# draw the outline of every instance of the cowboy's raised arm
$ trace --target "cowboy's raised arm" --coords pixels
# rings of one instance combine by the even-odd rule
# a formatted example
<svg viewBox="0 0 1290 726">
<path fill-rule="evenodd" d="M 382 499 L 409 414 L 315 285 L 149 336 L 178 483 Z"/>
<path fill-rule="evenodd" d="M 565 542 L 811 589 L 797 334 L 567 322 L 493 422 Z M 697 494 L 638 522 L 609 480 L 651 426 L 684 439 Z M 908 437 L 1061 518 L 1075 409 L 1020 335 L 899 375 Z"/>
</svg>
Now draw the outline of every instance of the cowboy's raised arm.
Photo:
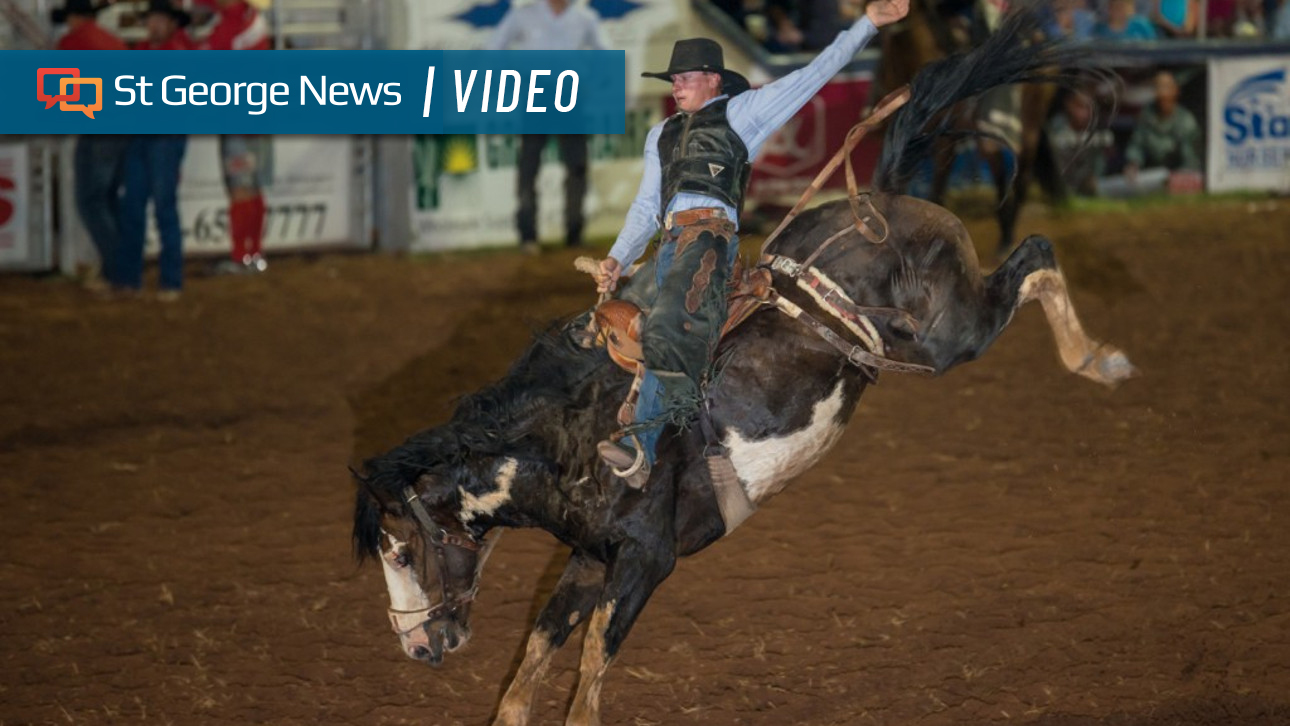
<svg viewBox="0 0 1290 726">
<path fill-rule="evenodd" d="M 808 65 L 757 89 L 736 95 L 730 102 L 728 115 L 731 125 L 745 143 L 752 157 L 768 137 L 786 123 L 804 105 L 876 35 L 877 28 L 902 19 L 908 12 L 910 0 L 879 0 L 868 4 L 864 15 L 823 50 Z"/>
</svg>

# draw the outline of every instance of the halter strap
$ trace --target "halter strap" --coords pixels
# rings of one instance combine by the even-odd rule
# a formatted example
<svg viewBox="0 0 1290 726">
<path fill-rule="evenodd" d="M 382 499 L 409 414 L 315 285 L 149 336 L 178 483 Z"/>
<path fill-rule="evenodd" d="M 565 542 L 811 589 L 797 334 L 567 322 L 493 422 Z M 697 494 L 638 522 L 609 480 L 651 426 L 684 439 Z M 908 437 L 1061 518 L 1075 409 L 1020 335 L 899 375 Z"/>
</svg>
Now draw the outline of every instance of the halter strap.
<svg viewBox="0 0 1290 726">
<path fill-rule="evenodd" d="M 449 532 L 432 518 L 416 490 L 409 486 L 403 489 L 404 500 L 422 530 L 424 540 L 434 552 L 439 574 L 441 601 L 425 608 L 411 610 L 387 609 L 393 630 L 399 635 L 404 635 L 427 622 L 454 612 L 475 599 L 479 588 L 479 581 L 485 556 L 481 556 L 477 562 L 471 585 L 467 590 L 454 596 L 449 594 L 446 548 L 451 547 L 476 552 L 482 549 L 481 543 L 466 531 L 460 534 Z"/>
</svg>

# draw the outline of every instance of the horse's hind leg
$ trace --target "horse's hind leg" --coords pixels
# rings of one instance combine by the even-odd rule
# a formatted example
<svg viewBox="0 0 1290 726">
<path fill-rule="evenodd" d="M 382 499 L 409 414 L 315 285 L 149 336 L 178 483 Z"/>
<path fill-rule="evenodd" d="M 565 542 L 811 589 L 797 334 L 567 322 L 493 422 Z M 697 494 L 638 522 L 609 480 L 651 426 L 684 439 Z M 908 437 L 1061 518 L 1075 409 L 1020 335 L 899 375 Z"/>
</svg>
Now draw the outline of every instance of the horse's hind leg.
<svg viewBox="0 0 1290 726">
<path fill-rule="evenodd" d="M 605 570 L 602 563 L 575 552 L 570 558 L 552 595 L 544 607 L 527 642 L 524 658 L 498 707 L 493 726 L 522 726 L 529 721 L 534 696 L 553 655 L 565 642 L 571 633 L 591 612 L 604 586 Z"/>
<path fill-rule="evenodd" d="M 999 330 L 1007 324 L 1017 307 L 1034 299 L 1040 302 L 1054 335 L 1062 362 L 1070 371 L 1105 385 L 1115 385 L 1138 373 L 1125 354 L 1116 347 L 1099 342 L 1086 334 L 1074 310 L 1064 277 L 1058 268 L 1050 241 L 1045 237 L 1033 235 L 1024 240 L 1006 262 L 987 278 L 987 295 L 998 311 L 1006 313 Z"/>
</svg>

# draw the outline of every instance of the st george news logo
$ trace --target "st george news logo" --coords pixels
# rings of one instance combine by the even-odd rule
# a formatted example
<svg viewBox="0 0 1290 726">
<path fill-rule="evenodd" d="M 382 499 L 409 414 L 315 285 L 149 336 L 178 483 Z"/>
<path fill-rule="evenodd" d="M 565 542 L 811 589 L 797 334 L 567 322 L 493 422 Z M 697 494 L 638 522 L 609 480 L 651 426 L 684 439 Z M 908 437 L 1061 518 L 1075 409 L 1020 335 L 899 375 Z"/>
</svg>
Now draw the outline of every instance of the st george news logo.
<svg viewBox="0 0 1290 726">
<path fill-rule="evenodd" d="M 60 111 L 79 111 L 94 120 L 94 113 L 103 109 L 103 83 L 101 78 L 82 78 L 78 68 L 39 68 L 37 72 L 37 99 L 45 104 L 47 110 L 57 103 Z M 59 91 L 57 95 L 51 95 L 45 92 L 47 75 L 65 76 L 58 79 Z M 80 103 L 81 90 L 86 84 L 94 87 L 94 103 Z M 69 88 L 75 92 L 69 94 Z"/>
</svg>

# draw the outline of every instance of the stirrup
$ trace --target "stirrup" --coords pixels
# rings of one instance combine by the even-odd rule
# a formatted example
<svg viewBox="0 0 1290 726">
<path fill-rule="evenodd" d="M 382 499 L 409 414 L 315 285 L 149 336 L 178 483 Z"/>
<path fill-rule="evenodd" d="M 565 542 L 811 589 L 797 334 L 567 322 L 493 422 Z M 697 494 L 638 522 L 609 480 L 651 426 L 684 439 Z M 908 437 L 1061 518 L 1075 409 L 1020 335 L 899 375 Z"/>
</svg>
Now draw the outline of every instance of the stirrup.
<svg viewBox="0 0 1290 726">
<path fill-rule="evenodd" d="M 633 460 L 633 455 L 622 445 L 608 438 L 597 445 L 600 461 L 605 464 L 612 474 L 625 483 L 629 488 L 639 491 L 644 489 L 650 477 L 651 467 L 643 452 L 638 450 Z"/>
<path fill-rule="evenodd" d="M 646 460 L 642 445 L 636 435 L 634 433 L 628 434 L 633 444 L 636 452 L 636 456 L 632 465 L 627 470 L 619 470 L 611 465 L 610 468 L 613 474 L 624 479 L 631 477 L 640 471 Z"/>
</svg>

